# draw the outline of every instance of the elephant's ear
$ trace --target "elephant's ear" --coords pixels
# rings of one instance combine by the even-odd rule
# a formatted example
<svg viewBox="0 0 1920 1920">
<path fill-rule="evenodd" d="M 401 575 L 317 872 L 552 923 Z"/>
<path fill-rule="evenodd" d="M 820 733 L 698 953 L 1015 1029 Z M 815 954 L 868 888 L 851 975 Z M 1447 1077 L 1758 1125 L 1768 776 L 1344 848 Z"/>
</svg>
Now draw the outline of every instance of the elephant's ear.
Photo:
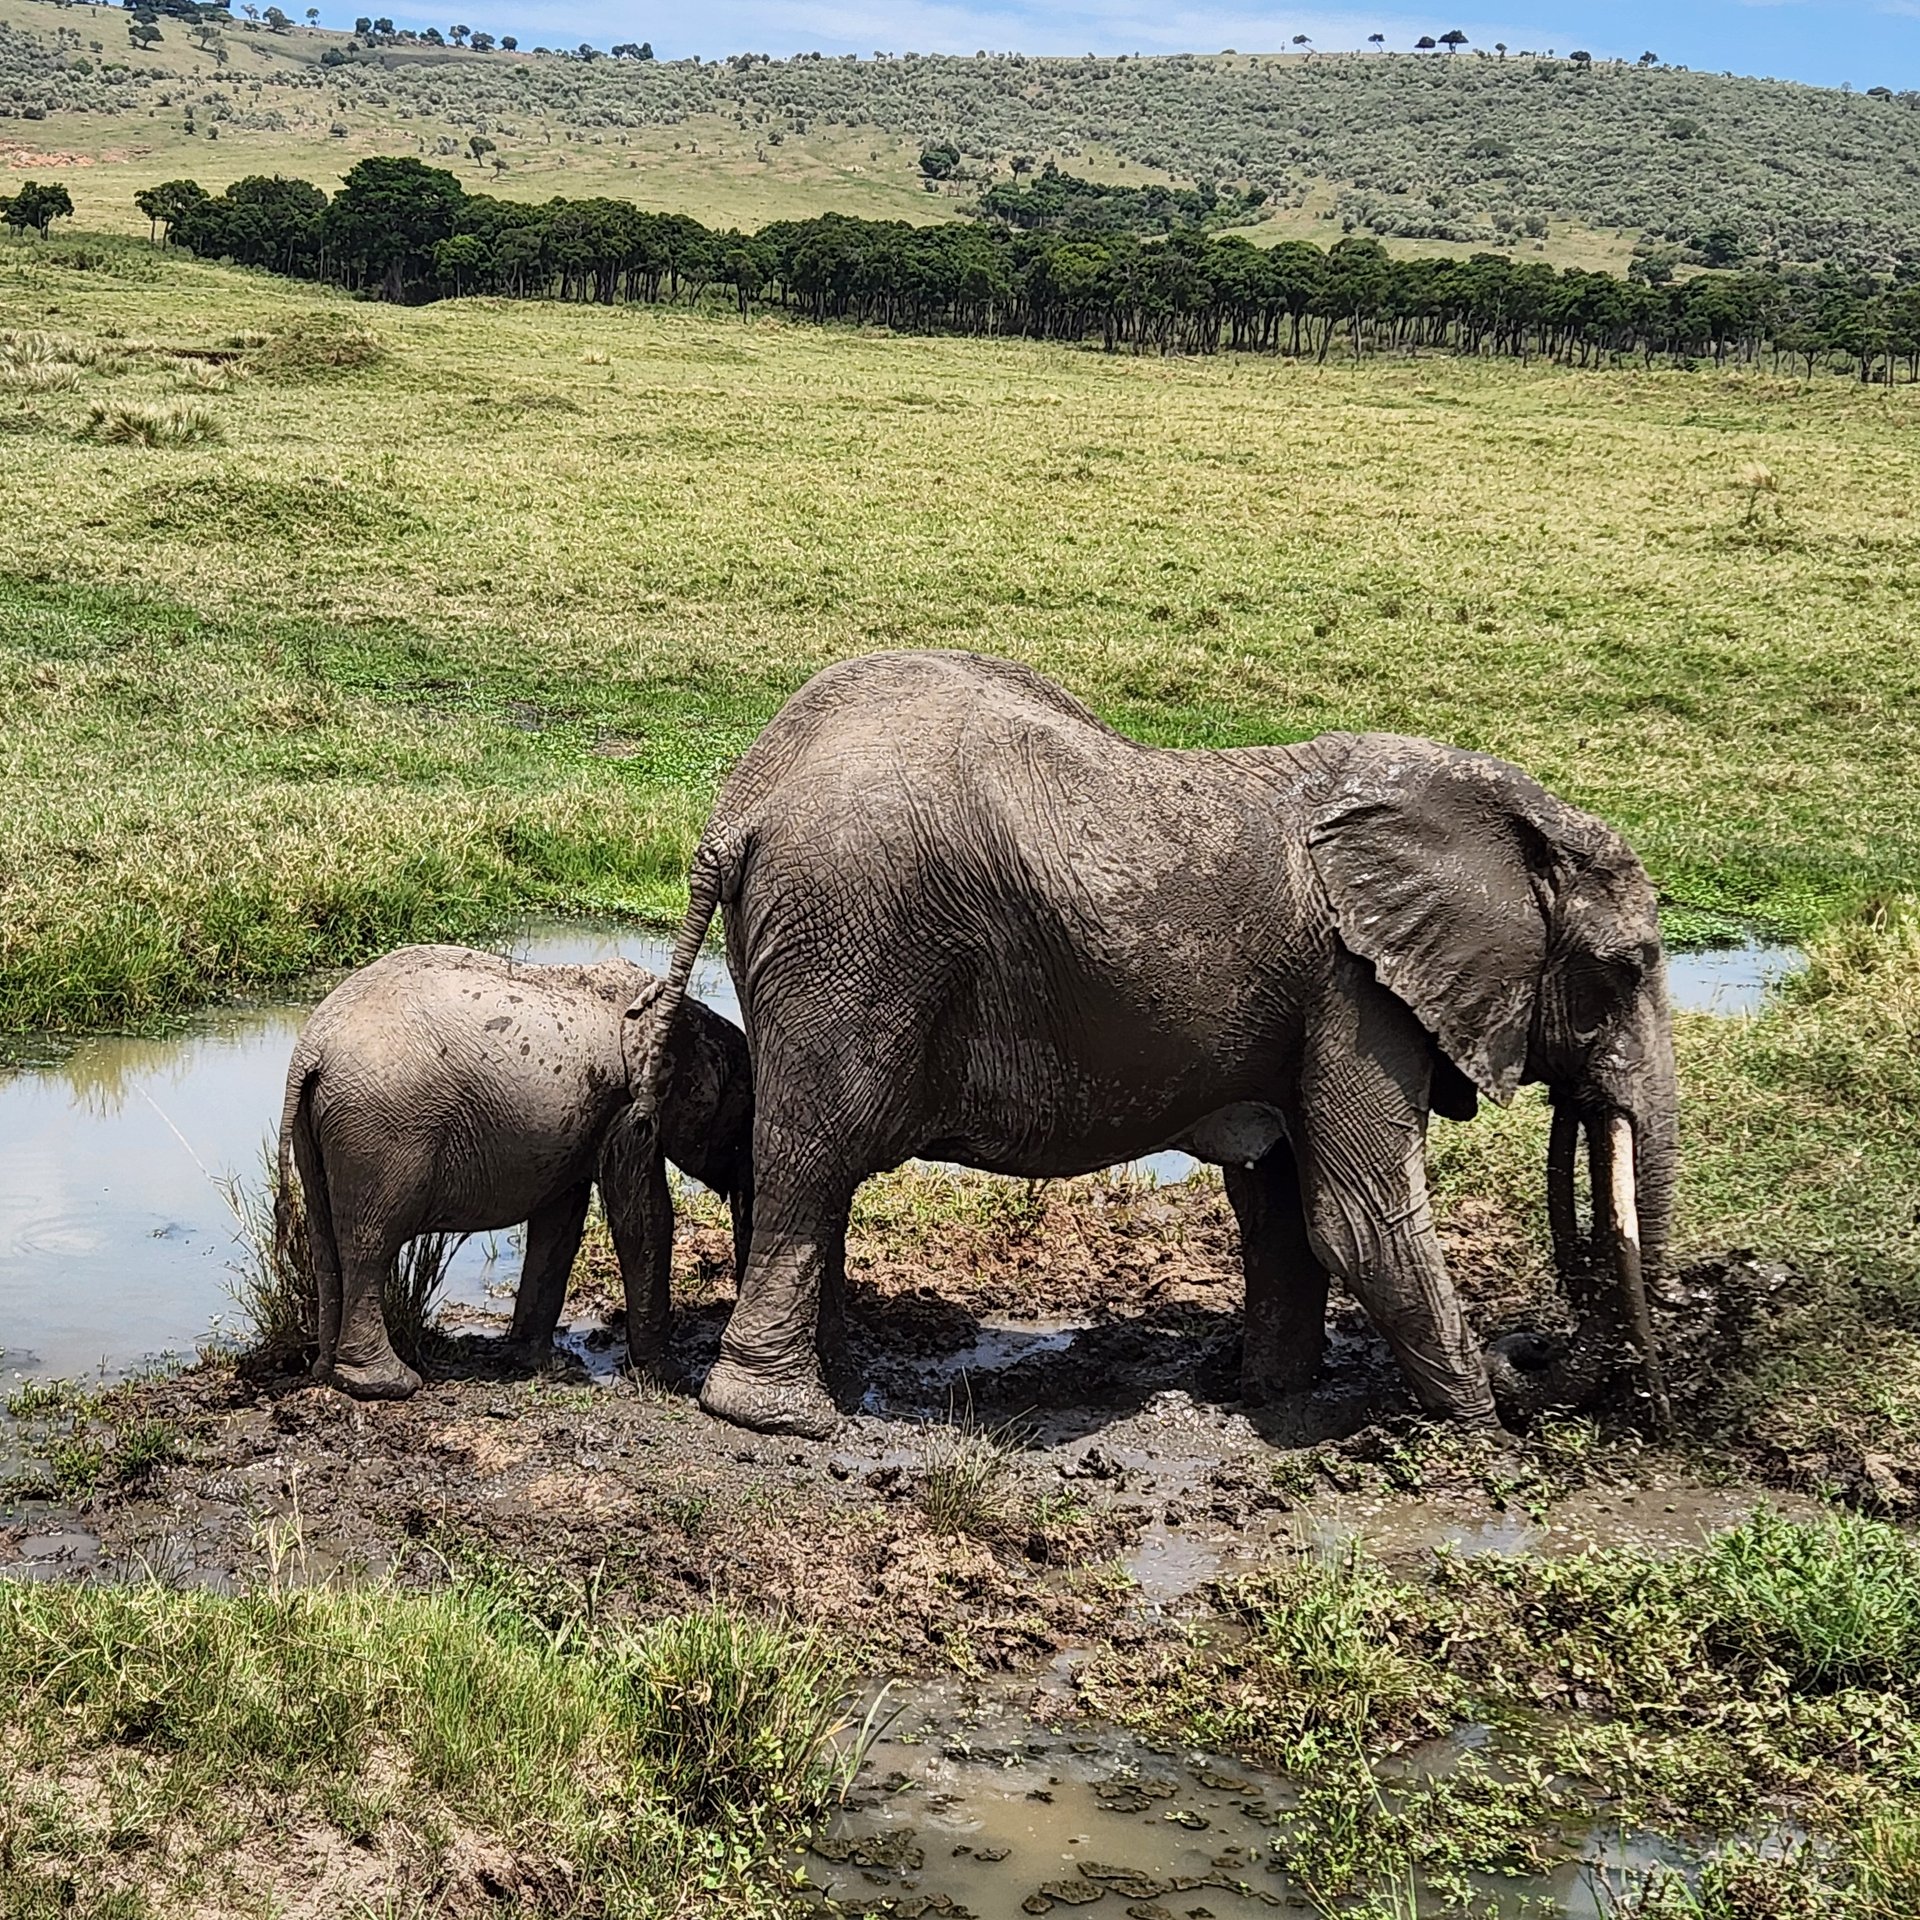
<svg viewBox="0 0 1920 1920">
<path fill-rule="evenodd" d="M 1341 939 L 1418 1018 L 1450 1060 L 1486 1095 L 1505 1105 L 1521 1082 L 1548 949 L 1550 907 L 1560 819 L 1582 820 L 1517 769 L 1487 757 L 1393 736 L 1361 735 L 1314 812 L 1308 843 Z"/>
</svg>

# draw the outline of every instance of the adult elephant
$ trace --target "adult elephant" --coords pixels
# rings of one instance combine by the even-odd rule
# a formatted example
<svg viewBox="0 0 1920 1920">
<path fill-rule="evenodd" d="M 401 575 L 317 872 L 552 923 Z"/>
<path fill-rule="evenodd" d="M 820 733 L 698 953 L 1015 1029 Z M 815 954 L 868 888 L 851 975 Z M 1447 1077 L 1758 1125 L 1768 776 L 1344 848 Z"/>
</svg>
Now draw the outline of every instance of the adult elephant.
<svg viewBox="0 0 1920 1920">
<path fill-rule="evenodd" d="M 851 1196 L 864 1177 L 919 1155 L 1027 1177 L 1072 1176 L 1173 1146 L 1220 1163 L 1240 1229 L 1247 1288 L 1242 1386 L 1252 1399 L 1309 1384 L 1321 1364 L 1328 1274 L 1345 1281 L 1387 1340 L 1424 1408 L 1470 1422 L 1496 1420 L 1488 1370 L 1449 1281 L 1430 1212 L 1423 1143 L 1430 1110 L 1468 1119 L 1480 1092 L 1504 1104 L 1524 1080 L 1548 1083 L 1555 1109 L 1547 1179 L 1557 1258 L 1571 1280 L 1584 1264 L 1574 1191 L 1578 1128 L 1591 1145 L 1595 1246 L 1610 1252 L 1612 1282 L 1592 1296 L 1613 1347 L 1639 1360 L 1659 1397 L 1642 1271 L 1667 1244 L 1676 1166 L 1675 1077 L 1655 892 L 1620 836 L 1498 759 L 1392 735 L 1334 733 L 1291 747 L 1175 752 L 1130 741 L 1028 668 L 961 652 L 871 654 L 822 671 L 785 705 L 729 778 L 692 864 L 690 911 L 635 1072 L 639 1113 L 706 928 L 720 904 L 756 1082 L 754 1232 L 737 1303 L 701 1398 L 710 1412 L 761 1430 L 823 1436 L 837 1419 L 815 1359 L 818 1313 L 838 1301 Z"/>
</svg>

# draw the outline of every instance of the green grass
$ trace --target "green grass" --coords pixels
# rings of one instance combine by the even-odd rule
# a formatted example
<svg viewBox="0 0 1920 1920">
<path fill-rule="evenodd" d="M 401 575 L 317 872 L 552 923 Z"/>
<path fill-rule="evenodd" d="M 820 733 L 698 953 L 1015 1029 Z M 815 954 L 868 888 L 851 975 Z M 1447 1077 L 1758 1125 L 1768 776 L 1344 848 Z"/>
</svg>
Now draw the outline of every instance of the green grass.
<svg viewBox="0 0 1920 1920">
<path fill-rule="evenodd" d="M 981 1426 L 968 1412 L 943 1422 L 930 1422 L 922 1435 L 916 1497 L 931 1531 L 940 1536 L 968 1535 L 989 1540 L 999 1537 L 1011 1523 L 1014 1499 L 1012 1483 L 1014 1448 L 1008 1431 Z"/>
<path fill-rule="evenodd" d="M 283 1589 L 229 1597 L 152 1585 L 6 1586 L 0 1596 L 0 1915 L 87 1912 L 263 1911 L 269 1883 L 318 1885 L 332 1910 L 428 1911 L 481 1894 L 522 1910 L 620 1916 L 778 1912 L 777 1881 L 761 1863 L 840 1786 L 848 1764 L 835 1750 L 846 1676 L 818 1641 L 710 1610 L 623 1637 L 545 1628 L 499 1594 L 468 1584 L 422 1594 L 384 1586 Z"/>
<path fill-rule="evenodd" d="M 1578 1842 L 1598 1806 L 1613 1825 L 1735 1836 L 1784 1820 L 1806 1823 L 1821 1849 L 1798 1863 L 1835 1897 L 1912 1883 L 1912 1830 L 1920 1799 L 1920 1548 L 1907 1533 L 1855 1515 L 1795 1524 L 1764 1512 L 1700 1550 L 1665 1560 L 1622 1548 L 1556 1560 L 1440 1557 L 1430 1579 L 1393 1573 L 1361 1552 L 1303 1557 L 1229 1587 L 1222 1596 L 1235 1629 L 1162 1654 L 1103 1651 L 1081 1679 L 1089 1704 L 1186 1744 L 1239 1751 L 1300 1779 L 1304 1793 L 1275 1841 L 1275 1856 L 1322 1902 L 1419 1878 L 1446 1887 L 1474 1874 L 1534 1869 Z M 1473 1722 L 1494 1728 L 1491 1757 L 1466 1754 L 1442 1771 L 1396 1766 L 1395 1754 Z M 1695 1890 L 1654 1876 L 1619 1906 L 1622 1913 L 1679 1916 Z M 1710 1867 L 1701 1916 L 1762 1918 L 1776 1909 L 1727 1903 L 1740 1861 Z"/>
<path fill-rule="evenodd" d="M 1920 872 L 1920 823 L 1902 714 L 1915 685 L 1903 615 L 1915 548 L 1911 395 L 1737 375 L 1528 371 L 1442 362 L 1345 368 L 1119 359 L 1028 344 L 895 339 L 702 316 L 465 302 L 377 314 L 361 365 L 334 364 L 341 340 L 367 336 L 366 310 L 247 275 L 98 240 L 83 272 L 51 248 L 0 250 L 0 323 L 84 335 L 79 388 L 0 401 L 9 550 L 0 579 L 0 695 L 13 721 L 0 754 L 0 1028 L 133 1020 L 423 934 L 460 934 L 534 908 L 672 915 L 686 853 L 720 771 L 796 683 L 827 660 L 882 645 L 965 645 L 1033 660 L 1145 739 L 1216 746 L 1370 725 L 1504 752 L 1619 823 L 1644 850 L 1685 933 L 1752 916 L 1802 934 Z M 138 448 L 89 438 L 90 409 L 172 404 L 183 365 L 246 338 L 255 376 L 190 402 L 217 420 L 222 444 Z M 1778 519 L 1748 529 L 1740 472 L 1758 460 L 1779 476 Z"/>
</svg>

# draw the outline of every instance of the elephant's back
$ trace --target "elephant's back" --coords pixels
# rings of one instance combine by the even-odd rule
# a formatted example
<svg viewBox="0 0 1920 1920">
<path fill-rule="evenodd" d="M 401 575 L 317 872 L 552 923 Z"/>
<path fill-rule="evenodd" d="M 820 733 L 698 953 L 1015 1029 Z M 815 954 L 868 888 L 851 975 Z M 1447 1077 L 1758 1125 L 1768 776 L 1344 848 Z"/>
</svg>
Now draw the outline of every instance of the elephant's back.
<svg viewBox="0 0 1920 1920">
<path fill-rule="evenodd" d="M 543 1129 L 565 1124 L 564 1108 L 599 1095 L 596 1083 L 617 1068 L 617 1051 L 607 1040 L 619 1017 L 618 996 L 577 976 L 602 970 L 530 966 L 455 945 L 399 948 L 350 976 L 314 1010 L 297 1043 L 293 1071 L 318 1072 L 322 1107 L 362 1104 L 411 1132 L 490 1126 L 510 1131 L 525 1123 Z"/>
<path fill-rule="evenodd" d="M 959 650 L 899 650 L 863 655 L 822 669 L 789 698 L 738 764 L 724 791 L 719 811 L 746 826 L 767 807 L 796 774 L 813 786 L 870 782 L 877 768 L 892 768 L 909 777 L 952 764 L 978 736 L 1033 731 L 1054 735 L 1069 752 L 1076 737 L 1114 749 L 1151 752 L 1118 734 L 1064 690 L 1021 663 Z"/>
</svg>

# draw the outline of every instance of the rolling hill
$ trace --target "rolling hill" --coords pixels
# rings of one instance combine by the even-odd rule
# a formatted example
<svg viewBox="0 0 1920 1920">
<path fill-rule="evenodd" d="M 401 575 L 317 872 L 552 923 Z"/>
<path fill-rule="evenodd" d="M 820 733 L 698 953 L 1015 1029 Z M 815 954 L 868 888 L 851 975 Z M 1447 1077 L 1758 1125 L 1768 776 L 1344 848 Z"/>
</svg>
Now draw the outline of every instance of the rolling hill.
<svg viewBox="0 0 1920 1920">
<path fill-rule="evenodd" d="M 1885 271 L 1920 255 L 1920 95 L 1854 94 L 1729 75 L 1517 55 L 1238 55 L 1045 60 L 1006 55 L 657 62 L 541 51 L 477 52 L 385 35 L 374 45 L 305 27 L 199 29 L 167 17 L 158 46 L 136 50 L 121 9 L 0 0 L 0 178 L 30 173 L 67 182 L 83 224 L 138 225 L 126 197 L 138 186 L 185 173 L 215 188 L 248 172 L 295 171 L 328 183 L 368 152 L 417 152 L 513 198 L 605 193 L 744 227 L 828 209 L 921 221 L 953 216 L 1018 160 L 1062 159 L 1090 178 L 1230 181 L 1267 190 L 1260 240 L 1369 231 L 1429 252 L 1490 246 L 1539 252 L 1561 264 L 1621 265 L 1635 245 L 1703 264 L 1816 263 Z M 960 174 L 942 183 L 920 178 L 918 152 L 937 139 L 960 149 Z"/>
</svg>

